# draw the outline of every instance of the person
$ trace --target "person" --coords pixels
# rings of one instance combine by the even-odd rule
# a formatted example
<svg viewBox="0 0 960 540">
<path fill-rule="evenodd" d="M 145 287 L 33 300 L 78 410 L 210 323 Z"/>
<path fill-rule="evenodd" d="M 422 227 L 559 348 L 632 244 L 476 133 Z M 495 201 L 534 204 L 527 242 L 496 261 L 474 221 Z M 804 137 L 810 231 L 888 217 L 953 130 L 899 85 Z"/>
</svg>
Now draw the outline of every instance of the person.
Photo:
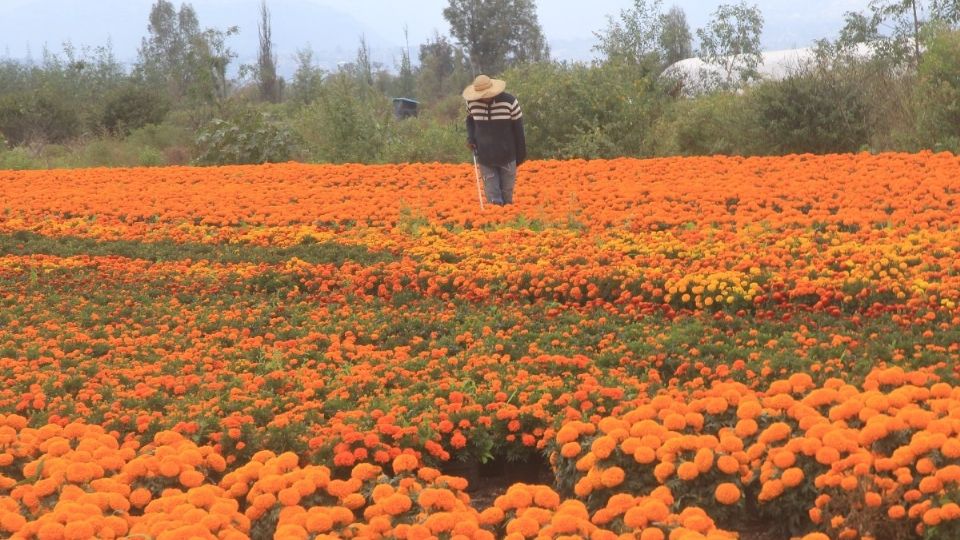
<svg viewBox="0 0 960 540">
<path fill-rule="evenodd" d="M 467 146 L 474 152 L 483 179 L 486 198 L 491 204 L 502 205 L 512 204 L 517 169 L 526 159 L 526 148 L 521 108 L 516 98 L 505 91 L 506 81 L 491 78 L 486 75 L 479 75 L 462 93 L 467 109 L 466 123 L 467 133 Z"/>
</svg>

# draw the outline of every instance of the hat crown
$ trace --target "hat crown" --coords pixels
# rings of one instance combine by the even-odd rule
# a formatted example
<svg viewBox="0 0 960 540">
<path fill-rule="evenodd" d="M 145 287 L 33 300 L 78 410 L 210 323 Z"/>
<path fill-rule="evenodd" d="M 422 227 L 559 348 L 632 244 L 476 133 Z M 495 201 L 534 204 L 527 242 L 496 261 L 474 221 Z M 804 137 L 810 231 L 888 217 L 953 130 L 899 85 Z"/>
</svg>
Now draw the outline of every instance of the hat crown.
<svg viewBox="0 0 960 540">
<path fill-rule="evenodd" d="M 475 91 L 479 92 L 483 92 L 492 87 L 492 81 L 489 76 L 485 75 L 480 75 L 475 78 L 473 85 Z"/>
</svg>

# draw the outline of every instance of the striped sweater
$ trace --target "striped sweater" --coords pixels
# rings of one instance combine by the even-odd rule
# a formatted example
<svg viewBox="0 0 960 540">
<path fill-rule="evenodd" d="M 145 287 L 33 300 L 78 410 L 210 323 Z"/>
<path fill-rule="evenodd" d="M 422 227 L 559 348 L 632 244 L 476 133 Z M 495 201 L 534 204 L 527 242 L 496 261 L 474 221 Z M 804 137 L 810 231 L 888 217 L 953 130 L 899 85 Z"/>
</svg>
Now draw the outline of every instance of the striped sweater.
<svg viewBox="0 0 960 540">
<path fill-rule="evenodd" d="M 476 147 L 478 162 L 489 166 L 502 166 L 514 161 L 519 165 L 526 160 L 526 149 L 521 108 L 516 98 L 510 94 L 503 92 L 495 97 L 492 102 L 488 104 L 481 101 L 468 101 L 466 122 L 468 142 Z"/>
</svg>

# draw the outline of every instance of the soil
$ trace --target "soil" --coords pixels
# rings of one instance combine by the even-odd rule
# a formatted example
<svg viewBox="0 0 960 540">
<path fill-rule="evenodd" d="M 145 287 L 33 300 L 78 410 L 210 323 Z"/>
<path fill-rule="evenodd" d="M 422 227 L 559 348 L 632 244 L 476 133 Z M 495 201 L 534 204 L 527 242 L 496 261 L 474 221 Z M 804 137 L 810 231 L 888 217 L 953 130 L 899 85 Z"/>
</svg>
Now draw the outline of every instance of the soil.
<svg viewBox="0 0 960 540">
<path fill-rule="evenodd" d="M 539 457 L 512 462 L 502 458 L 495 459 L 483 464 L 455 462 L 448 464 L 441 469 L 444 474 L 460 476 L 468 480 L 467 492 L 471 498 L 472 505 L 480 511 L 492 506 L 497 497 L 505 493 L 509 486 L 516 483 L 537 484 L 552 486 L 554 482 L 554 478 L 547 461 Z"/>
</svg>

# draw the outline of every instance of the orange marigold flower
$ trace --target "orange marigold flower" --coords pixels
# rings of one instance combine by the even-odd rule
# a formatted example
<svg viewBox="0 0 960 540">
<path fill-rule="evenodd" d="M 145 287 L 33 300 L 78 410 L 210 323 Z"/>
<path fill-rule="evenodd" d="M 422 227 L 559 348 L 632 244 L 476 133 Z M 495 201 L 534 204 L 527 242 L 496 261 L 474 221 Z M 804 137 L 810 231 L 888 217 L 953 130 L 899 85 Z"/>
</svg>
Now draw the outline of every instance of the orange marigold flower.
<svg viewBox="0 0 960 540">
<path fill-rule="evenodd" d="M 661 529 L 653 527 L 655 528 L 644 528 L 640 535 L 640 540 L 665 540 L 666 537 L 664 532 Z"/>
<path fill-rule="evenodd" d="M 797 467 L 791 467 L 783 472 L 781 476 L 781 480 L 786 488 L 791 488 L 800 484 L 804 478 L 803 470 Z"/>
<path fill-rule="evenodd" d="M 393 472 L 398 473 L 412 471 L 417 467 L 418 461 L 416 457 L 410 454 L 405 453 L 395 457 L 392 464 Z"/>
<path fill-rule="evenodd" d="M 562 445 L 560 454 L 565 458 L 570 459 L 575 457 L 580 454 L 581 450 L 581 446 L 576 442 L 569 442 Z"/>
<path fill-rule="evenodd" d="M 698 467 L 692 462 L 682 462 L 677 469 L 677 475 L 681 480 L 688 481 L 695 479 L 700 473 Z"/>
<path fill-rule="evenodd" d="M 625 473 L 623 469 L 619 467 L 611 467 L 604 470 L 601 474 L 601 482 L 604 487 L 611 488 L 615 487 L 623 483 L 625 477 Z"/>
<path fill-rule="evenodd" d="M 718 502 L 725 505 L 731 505 L 736 503 L 740 500 L 741 494 L 740 489 L 734 483 L 720 483 L 715 490 L 715 497 Z"/>
</svg>

